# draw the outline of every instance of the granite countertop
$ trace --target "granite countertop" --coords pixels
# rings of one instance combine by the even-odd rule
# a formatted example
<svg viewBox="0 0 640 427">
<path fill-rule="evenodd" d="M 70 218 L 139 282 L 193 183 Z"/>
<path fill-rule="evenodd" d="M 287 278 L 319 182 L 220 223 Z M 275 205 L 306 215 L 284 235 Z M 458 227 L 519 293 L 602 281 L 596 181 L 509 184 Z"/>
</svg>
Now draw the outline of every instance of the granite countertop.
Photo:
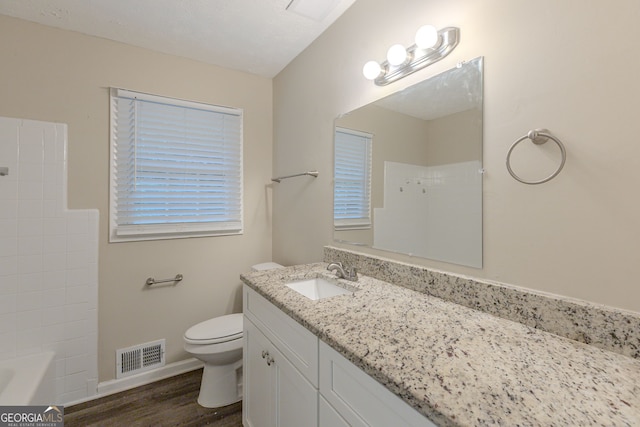
<svg viewBox="0 0 640 427">
<path fill-rule="evenodd" d="M 438 425 L 528 425 L 555 426 L 581 425 L 631 426 L 640 425 L 640 360 L 603 350 L 382 281 L 361 275 L 358 282 L 339 281 L 358 290 L 351 295 L 344 295 L 312 301 L 283 285 L 294 280 L 316 277 L 331 277 L 325 262 L 240 275 L 242 281 L 255 290 L 379 382 Z"/>
</svg>

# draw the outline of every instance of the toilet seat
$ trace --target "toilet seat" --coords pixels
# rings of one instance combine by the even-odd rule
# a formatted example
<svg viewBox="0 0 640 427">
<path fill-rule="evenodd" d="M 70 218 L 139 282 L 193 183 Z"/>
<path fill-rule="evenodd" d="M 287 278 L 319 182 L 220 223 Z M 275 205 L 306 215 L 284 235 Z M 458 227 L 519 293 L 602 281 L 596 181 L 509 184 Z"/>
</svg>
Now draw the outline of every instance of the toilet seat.
<svg viewBox="0 0 640 427">
<path fill-rule="evenodd" d="M 201 322 L 191 327 L 185 332 L 184 337 L 185 342 L 189 344 L 204 345 L 227 342 L 239 339 L 242 339 L 243 323 L 243 317 L 242 313 L 238 313 L 218 317 Z"/>
</svg>

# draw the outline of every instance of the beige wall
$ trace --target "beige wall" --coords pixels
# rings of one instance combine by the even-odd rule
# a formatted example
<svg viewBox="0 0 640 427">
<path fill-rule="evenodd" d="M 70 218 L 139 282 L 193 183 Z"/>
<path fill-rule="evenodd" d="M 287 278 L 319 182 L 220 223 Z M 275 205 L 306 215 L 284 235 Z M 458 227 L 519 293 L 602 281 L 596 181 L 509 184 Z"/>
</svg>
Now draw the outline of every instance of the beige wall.
<svg viewBox="0 0 640 427">
<path fill-rule="evenodd" d="M 332 243 L 332 123 L 337 114 L 351 110 L 477 56 L 485 56 L 484 139 L 484 269 L 466 268 L 445 263 L 396 257 L 436 268 L 633 310 L 640 311 L 640 287 L 636 284 L 640 236 L 640 200 L 638 196 L 640 147 L 637 141 L 640 130 L 637 101 L 640 96 L 640 81 L 637 77 L 638 64 L 640 3 L 635 0 L 617 0 L 613 3 L 545 0 L 538 1 L 518 0 L 403 0 L 399 1 L 359 0 L 333 26 L 274 79 L 274 167 L 280 172 L 317 167 L 321 175 L 314 181 L 293 181 L 274 192 L 274 259 L 288 264 L 321 260 L 323 245 Z M 382 89 L 361 77 L 361 66 L 369 59 L 383 60 L 387 47 L 396 42 L 410 44 L 416 29 L 424 23 L 461 28 L 461 43 L 445 60 Z M 506 153 L 513 141 L 536 127 L 547 127 L 566 144 L 568 155 L 566 166 L 557 178 L 543 185 L 527 186 L 512 179 L 505 168 Z M 524 147 L 514 165 L 522 175 L 542 178 L 555 166 L 559 156 L 551 144 L 540 147 Z"/>
<path fill-rule="evenodd" d="M 211 317 L 241 310 L 239 273 L 248 270 L 253 263 L 271 260 L 271 196 L 269 187 L 272 167 L 272 80 L 103 40 L 0 16 L 0 116 L 68 123 L 68 204 L 70 208 L 98 208 L 100 212 L 99 280 L 99 380 L 104 381 L 115 377 L 115 349 L 163 338 L 167 339 L 167 363 L 188 357 L 182 349 L 182 335 L 189 326 Z M 112 86 L 201 102 L 244 108 L 244 235 L 236 236 L 109 244 L 107 236 L 108 218 L 109 101 L 108 90 Z M 149 275 L 158 278 L 172 277 L 181 272 L 185 278 L 180 285 L 145 289 L 144 282 Z"/>
</svg>

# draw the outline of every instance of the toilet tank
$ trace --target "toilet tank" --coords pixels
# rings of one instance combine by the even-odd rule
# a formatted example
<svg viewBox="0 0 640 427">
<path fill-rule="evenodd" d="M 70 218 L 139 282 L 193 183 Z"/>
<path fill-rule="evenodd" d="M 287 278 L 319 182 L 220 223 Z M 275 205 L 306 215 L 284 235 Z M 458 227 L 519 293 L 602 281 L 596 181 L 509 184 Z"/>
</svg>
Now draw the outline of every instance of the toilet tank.
<svg viewBox="0 0 640 427">
<path fill-rule="evenodd" d="M 284 266 L 274 262 L 267 262 L 263 263 L 257 264 L 251 267 L 252 271 L 260 271 L 269 270 L 273 269 L 284 268 Z"/>
</svg>

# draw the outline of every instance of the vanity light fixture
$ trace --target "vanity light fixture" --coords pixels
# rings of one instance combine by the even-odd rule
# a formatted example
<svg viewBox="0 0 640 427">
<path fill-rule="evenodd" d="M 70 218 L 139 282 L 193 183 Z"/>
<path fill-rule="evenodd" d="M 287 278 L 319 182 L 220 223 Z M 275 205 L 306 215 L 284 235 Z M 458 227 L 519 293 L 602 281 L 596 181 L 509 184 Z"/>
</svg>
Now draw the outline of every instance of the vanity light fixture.
<svg viewBox="0 0 640 427">
<path fill-rule="evenodd" d="M 384 62 L 370 61 L 363 66 L 363 73 L 366 79 L 373 80 L 376 85 L 383 86 L 389 84 L 444 58 L 456 47 L 459 41 L 459 29 L 455 27 L 448 27 L 438 30 L 430 25 L 424 25 L 418 29 L 415 38 L 415 44 L 406 49 L 400 44 L 396 44 L 390 47 L 387 53 L 387 58 Z"/>
<path fill-rule="evenodd" d="M 400 44 L 393 44 L 389 49 L 387 53 L 387 60 L 389 64 L 395 66 L 399 66 L 407 63 L 411 59 L 406 49 Z"/>
</svg>

